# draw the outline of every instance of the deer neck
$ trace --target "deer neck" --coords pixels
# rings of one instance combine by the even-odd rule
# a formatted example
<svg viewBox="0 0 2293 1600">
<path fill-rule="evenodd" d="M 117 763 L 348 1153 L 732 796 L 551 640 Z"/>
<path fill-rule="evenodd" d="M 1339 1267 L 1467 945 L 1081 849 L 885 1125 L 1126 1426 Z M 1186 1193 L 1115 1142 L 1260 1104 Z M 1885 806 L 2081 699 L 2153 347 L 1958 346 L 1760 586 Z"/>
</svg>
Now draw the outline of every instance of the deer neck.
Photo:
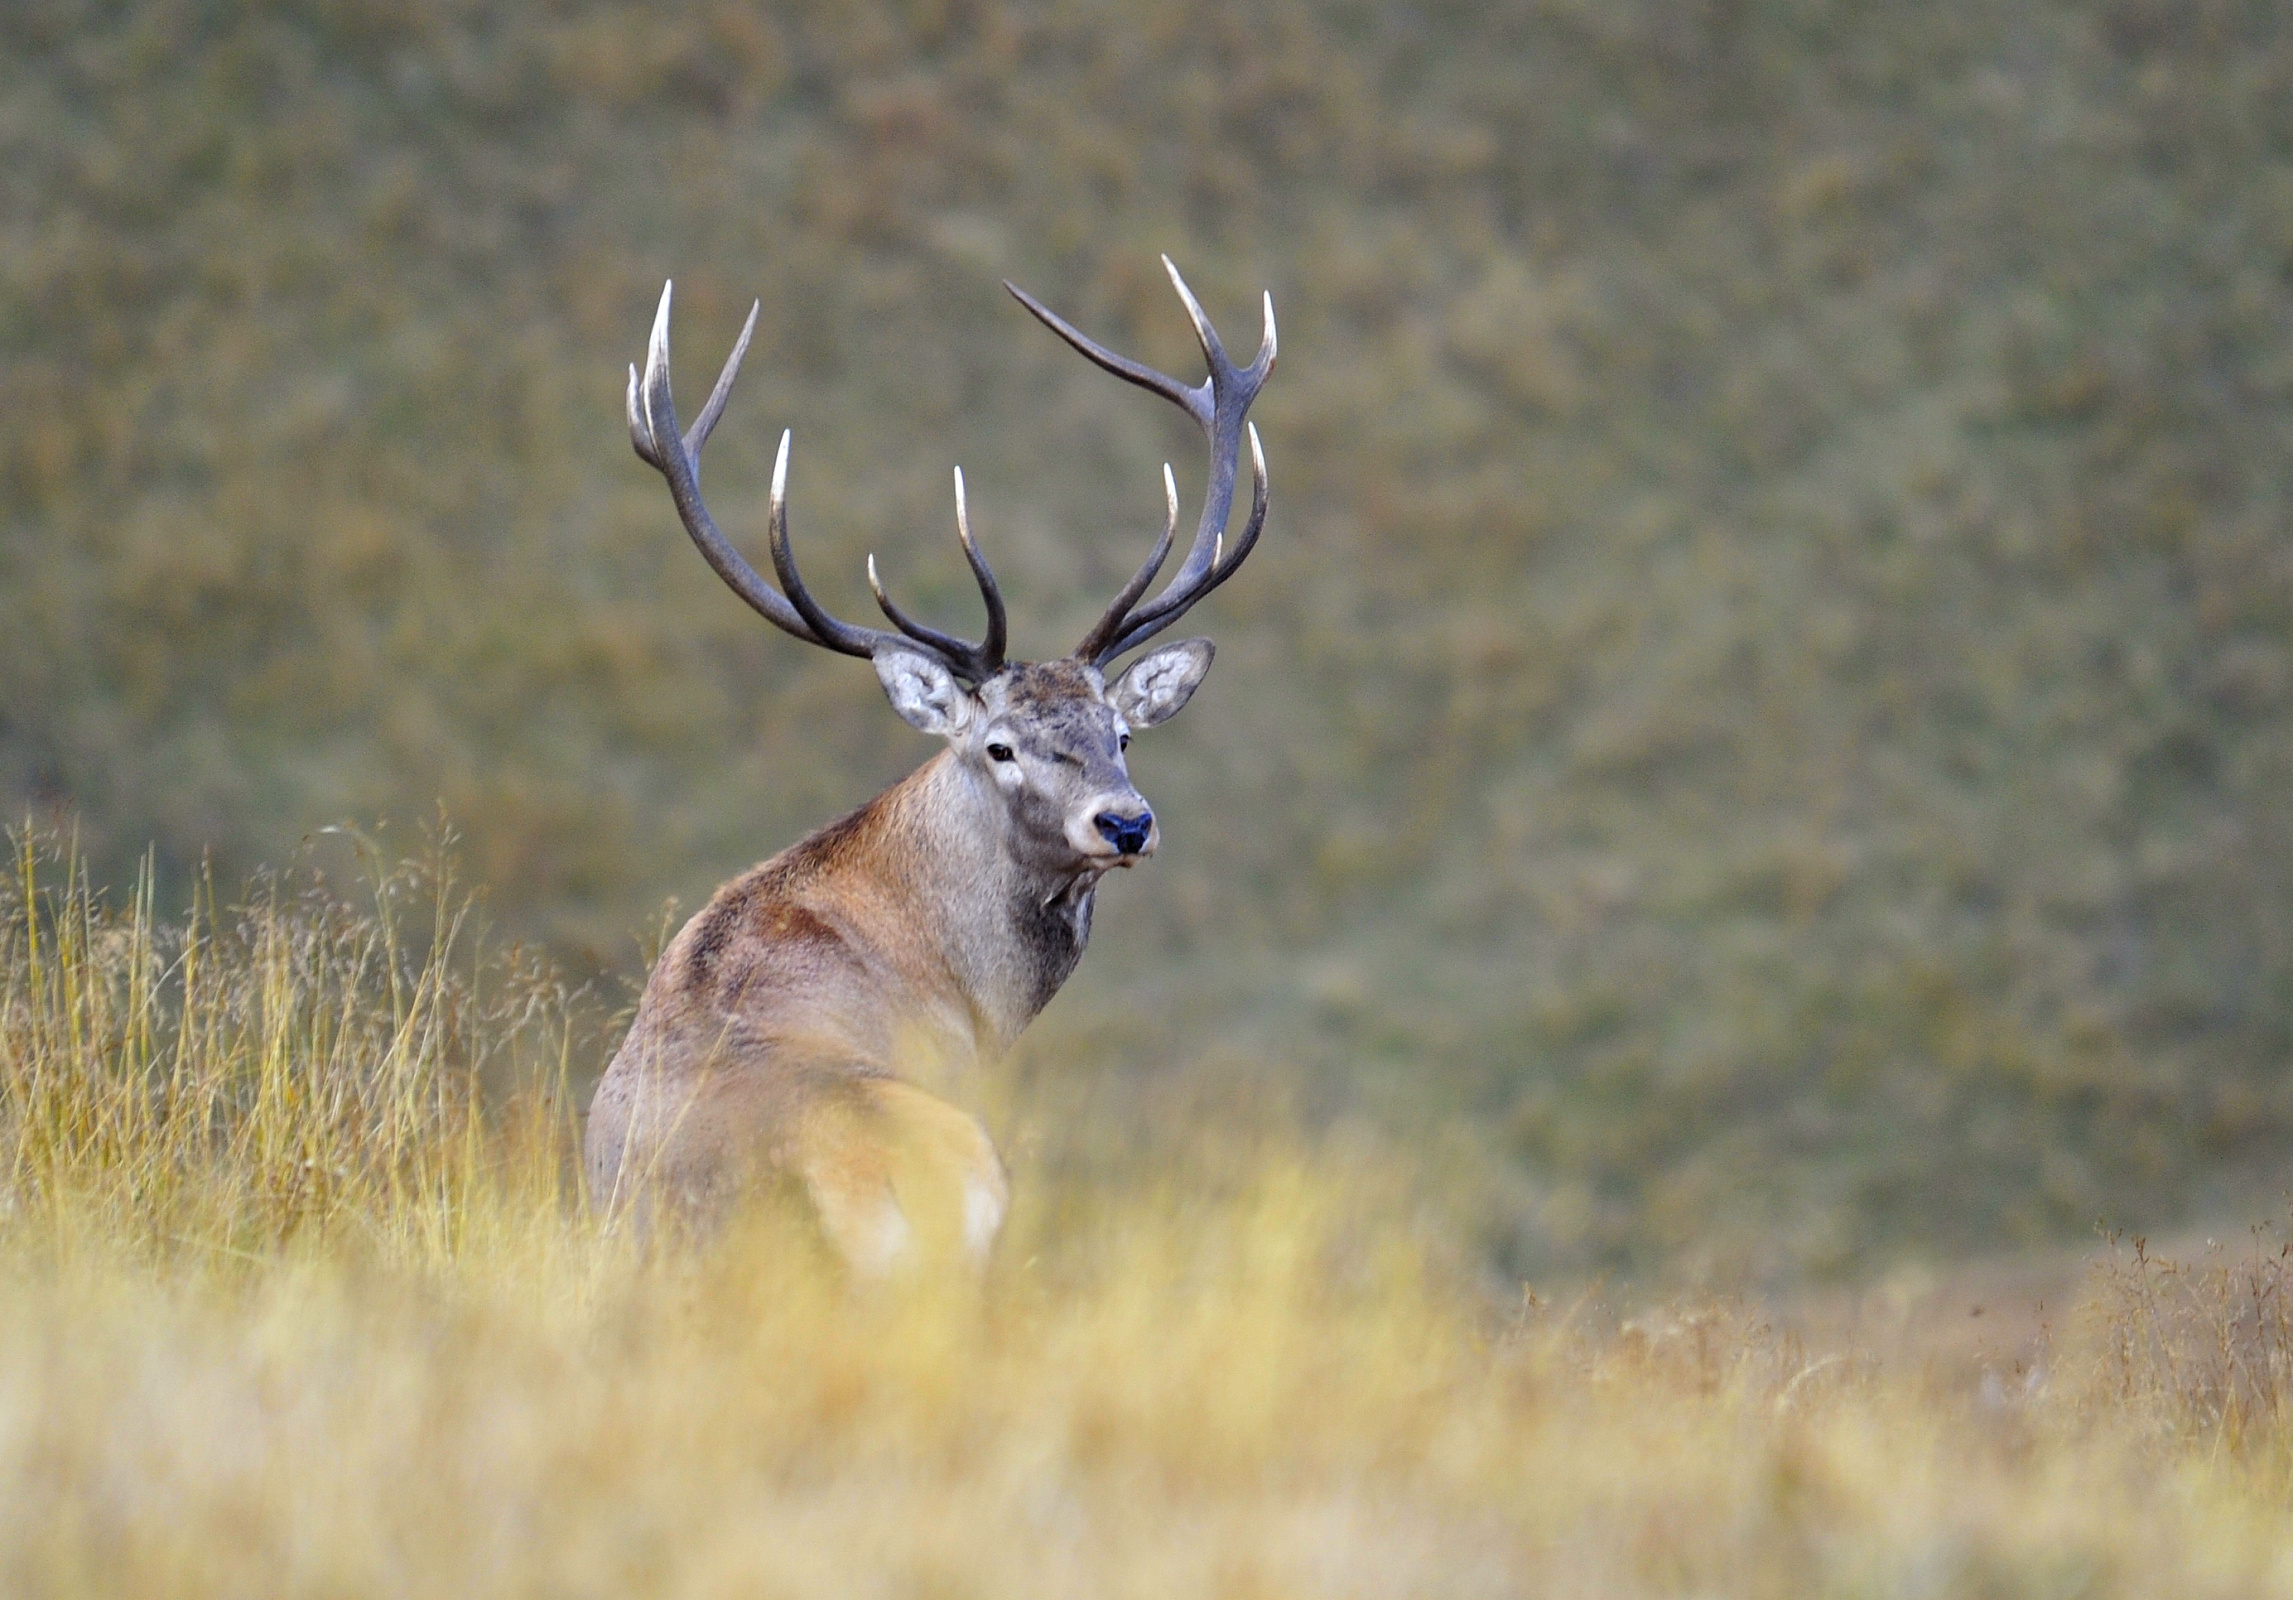
<svg viewBox="0 0 2293 1600">
<path fill-rule="evenodd" d="M 1013 837 L 1008 808 L 980 777 L 946 751 L 898 784 L 892 796 L 894 824 L 903 835 L 913 913 L 937 956 L 936 964 L 968 1014 L 981 1052 L 1000 1057 L 1070 976 L 1087 943 L 1099 870 L 1031 859 Z"/>
</svg>

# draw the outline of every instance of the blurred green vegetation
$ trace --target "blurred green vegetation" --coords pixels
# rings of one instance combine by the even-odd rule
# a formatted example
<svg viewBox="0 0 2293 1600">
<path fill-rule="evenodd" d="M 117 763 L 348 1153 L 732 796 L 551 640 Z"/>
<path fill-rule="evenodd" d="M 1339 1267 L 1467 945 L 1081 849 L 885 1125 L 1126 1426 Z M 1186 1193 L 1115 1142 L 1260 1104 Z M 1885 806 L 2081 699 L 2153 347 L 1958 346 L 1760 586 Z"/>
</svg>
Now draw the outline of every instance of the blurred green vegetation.
<svg viewBox="0 0 2293 1600">
<path fill-rule="evenodd" d="M 1239 344 L 1272 288 L 1285 364 L 1260 406 L 1277 507 L 1253 567 L 1198 614 L 1222 655 L 1195 708 L 1137 752 L 1170 845 L 1149 871 L 1109 886 L 1091 959 L 1031 1038 L 1023 1070 L 1069 1097 L 1055 1144 L 1075 1159 L 1246 1103 L 1385 1129 L 1453 1167 L 1468 1217 L 1500 1264 L 1853 1273 L 1882 1257 L 2158 1222 L 2278 1184 L 2293 1131 L 2293 542 L 2293 12 L 2255 2 L 1236 4 L 476 4 L 469 0 L 12 0 L 0 41 L 0 801 L 70 816 L 115 882 L 154 840 L 162 881 L 183 886 L 210 852 L 227 881 L 335 819 L 451 815 L 499 919 L 632 982 L 658 921 L 926 755 L 858 664 L 785 641 L 721 590 L 626 443 L 619 389 L 667 275 L 691 395 L 761 294 L 757 350 L 709 461 L 718 516 L 754 545 L 776 430 L 796 428 L 791 512 L 815 586 L 856 615 L 867 549 L 935 617 L 971 625 L 945 481 L 960 460 L 1025 653 L 1064 650 L 1152 533 L 1162 457 L 1200 474 L 1175 419 L 1073 359 L 1002 298 L 1008 275 L 1110 342 L 1183 370 L 1188 334 L 1154 262 L 1168 250 Z"/>
</svg>

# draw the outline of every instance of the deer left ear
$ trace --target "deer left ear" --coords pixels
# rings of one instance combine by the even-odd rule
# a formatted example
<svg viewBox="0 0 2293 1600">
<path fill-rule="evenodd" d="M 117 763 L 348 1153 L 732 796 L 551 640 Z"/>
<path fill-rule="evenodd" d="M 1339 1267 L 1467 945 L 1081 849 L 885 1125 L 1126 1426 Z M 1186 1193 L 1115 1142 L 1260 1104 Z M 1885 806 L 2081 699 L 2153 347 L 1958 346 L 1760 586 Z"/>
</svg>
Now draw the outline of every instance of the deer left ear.
<svg viewBox="0 0 2293 1600">
<path fill-rule="evenodd" d="M 908 723 L 922 732 L 953 738 L 969 724 L 972 699 L 943 664 L 916 653 L 892 647 L 879 647 L 872 657 L 877 673 L 893 709 Z"/>
<path fill-rule="evenodd" d="M 1114 709 L 1134 728 L 1152 727 L 1171 718 L 1187 703 L 1207 673 L 1215 651 L 1209 639 L 1194 638 L 1170 643 L 1137 660 L 1119 679 L 1107 696 Z"/>
</svg>

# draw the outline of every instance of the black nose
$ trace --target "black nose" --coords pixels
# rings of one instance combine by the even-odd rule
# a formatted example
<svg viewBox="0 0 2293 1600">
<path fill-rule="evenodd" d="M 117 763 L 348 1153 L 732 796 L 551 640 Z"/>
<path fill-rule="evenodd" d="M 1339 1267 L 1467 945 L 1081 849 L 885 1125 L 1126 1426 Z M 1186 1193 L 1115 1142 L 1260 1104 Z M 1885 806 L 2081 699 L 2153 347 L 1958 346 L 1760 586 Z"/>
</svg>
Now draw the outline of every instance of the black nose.
<svg viewBox="0 0 2293 1600">
<path fill-rule="evenodd" d="M 1125 856 L 1136 855 L 1144 849 L 1153 824 L 1152 813 L 1143 811 L 1133 816 L 1122 816 L 1109 812 L 1099 813 L 1094 819 L 1097 830 Z"/>
</svg>

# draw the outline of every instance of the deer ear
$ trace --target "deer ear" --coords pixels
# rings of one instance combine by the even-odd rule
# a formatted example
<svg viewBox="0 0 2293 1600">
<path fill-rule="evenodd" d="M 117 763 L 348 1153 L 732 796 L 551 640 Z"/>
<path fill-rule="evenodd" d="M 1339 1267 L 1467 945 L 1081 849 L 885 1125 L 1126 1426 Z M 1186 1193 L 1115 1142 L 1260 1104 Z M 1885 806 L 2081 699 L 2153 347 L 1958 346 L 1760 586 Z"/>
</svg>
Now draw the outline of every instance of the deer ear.
<svg viewBox="0 0 2293 1600">
<path fill-rule="evenodd" d="M 951 738 L 961 733 L 970 721 L 973 700 L 942 663 L 911 651 L 888 647 L 879 649 L 873 656 L 874 665 L 893 709 L 907 722 L 920 731 Z"/>
<path fill-rule="evenodd" d="M 1214 649 L 1209 639 L 1195 638 L 1170 643 L 1139 659 L 1123 674 L 1108 695 L 1115 710 L 1134 728 L 1152 727 L 1173 717 L 1189 700 L 1212 664 Z"/>
</svg>

